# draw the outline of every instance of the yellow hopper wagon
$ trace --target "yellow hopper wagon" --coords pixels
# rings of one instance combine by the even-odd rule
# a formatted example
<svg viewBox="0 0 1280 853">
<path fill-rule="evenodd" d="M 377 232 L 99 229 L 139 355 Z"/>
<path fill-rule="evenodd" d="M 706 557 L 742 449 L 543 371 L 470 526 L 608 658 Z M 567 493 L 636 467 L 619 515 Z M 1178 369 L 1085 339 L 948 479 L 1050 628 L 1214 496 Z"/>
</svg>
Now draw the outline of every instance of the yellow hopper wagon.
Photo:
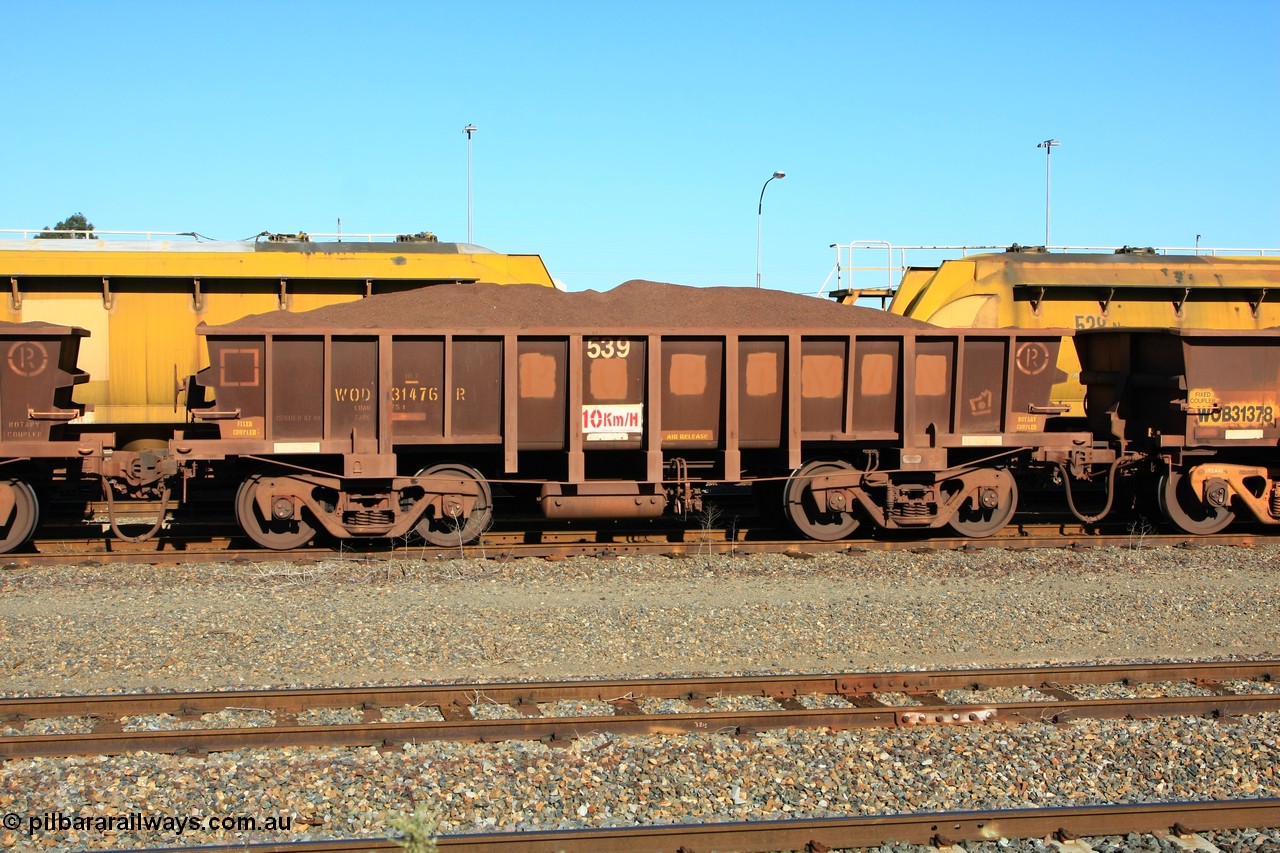
<svg viewBox="0 0 1280 853">
<path fill-rule="evenodd" d="M 1042 247 L 1014 247 L 994 253 L 990 247 L 892 247 L 886 243 L 866 242 L 834 246 L 839 251 L 831 297 L 848 304 L 877 298 L 892 313 L 952 328 L 1086 329 L 1148 327 L 1178 329 L 1251 330 L 1280 326 L 1280 249 L 1225 250 L 1130 248 L 1047 250 Z M 1083 415 L 1083 389 L 1079 381 L 1080 363 L 1073 345 L 1063 344 L 1058 365 L 1068 378 L 1054 387 L 1053 402 L 1074 415 Z M 910 258 L 937 258 L 945 254 L 961 255 L 929 263 L 911 264 Z"/>
<path fill-rule="evenodd" d="M 374 295 L 446 283 L 554 284 L 540 256 L 533 254 L 504 254 L 471 244 L 437 242 L 433 235 L 263 235 L 247 241 L 211 241 L 189 234 L 98 234 L 83 239 L 45 239 L 30 231 L 0 233 L 0 260 L 0 282 L 8 285 L 0 320 L 16 323 L 38 321 L 78 327 L 90 331 L 81 348 L 81 365 L 91 380 L 77 391 L 77 401 L 88 404 L 80 423 L 112 424 L 119 447 L 145 446 L 166 433 L 153 426 L 184 421 L 183 380 L 204 366 L 196 328 L 202 324 L 217 326 L 249 315 L 278 310 L 303 311 Z"/>
</svg>

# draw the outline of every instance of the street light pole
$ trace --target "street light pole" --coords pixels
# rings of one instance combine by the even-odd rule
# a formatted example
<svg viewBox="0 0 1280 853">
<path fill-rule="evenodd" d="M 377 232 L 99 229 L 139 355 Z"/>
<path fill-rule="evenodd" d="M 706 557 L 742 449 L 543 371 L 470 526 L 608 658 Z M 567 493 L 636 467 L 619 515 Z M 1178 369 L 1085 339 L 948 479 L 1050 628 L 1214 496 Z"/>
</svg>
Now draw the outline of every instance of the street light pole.
<svg viewBox="0 0 1280 853">
<path fill-rule="evenodd" d="M 473 243 L 472 234 L 472 134 L 477 131 L 477 127 L 469 123 L 464 129 L 467 136 L 467 239 L 468 244 Z"/>
<path fill-rule="evenodd" d="M 1045 245 L 1046 251 L 1050 244 L 1050 170 L 1051 148 L 1060 146 L 1060 142 L 1055 139 L 1048 139 L 1038 144 L 1036 148 L 1044 148 L 1046 151 L 1046 224 Z"/>
<path fill-rule="evenodd" d="M 762 208 L 764 192 L 768 185 L 772 180 L 785 178 L 785 173 L 780 171 L 775 171 L 771 177 L 767 179 L 762 188 L 759 199 L 758 210 L 757 246 L 756 285 L 757 289 L 761 287 L 761 242 L 762 220 Z"/>
</svg>

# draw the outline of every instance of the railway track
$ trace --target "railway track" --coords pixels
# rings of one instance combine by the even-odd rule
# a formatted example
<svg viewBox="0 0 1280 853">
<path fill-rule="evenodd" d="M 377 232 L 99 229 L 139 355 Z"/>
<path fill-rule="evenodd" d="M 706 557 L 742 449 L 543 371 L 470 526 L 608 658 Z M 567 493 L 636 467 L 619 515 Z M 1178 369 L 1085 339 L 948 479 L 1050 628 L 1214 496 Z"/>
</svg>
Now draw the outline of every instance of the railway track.
<svg viewBox="0 0 1280 853">
<path fill-rule="evenodd" d="M 114 537 L 106 502 L 96 501 L 58 504 L 23 551 L 3 555 L 0 565 L 45 565 L 76 561 L 166 564 L 232 561 L 325 561 L 336 557 L 363 560 L 440 560 L 458 558 L 563 558 L 583 556 L 661 555 L 682 556 L 776 553 L 809 554 L 928 549 L 933 550 L 1140 547 L 1244 546 L 1279 541 L 1262 526 L 1239 522 L 1221 533 L 1193 536 L 1167 525 L 1125 520 L 1083 524 L 1042 497 L 1031 499 L 1015 521 L 988 538 L 957 536 L 948 530 L 891 532 L 865 526 L 865 535 L 829 542 L 797 537 L 792 529 L 763 521 L 749 496 L 730 490 L 684 522 L 674 518 L 637 523 L 548 522 L 500 503 L 497 516 L 505 520 L 472 544 L 442 547 L 412 536 L 407 539 L 348 542 L 320 539 L 308 546 L 282 551 L 266 550 L 250 542 L 226 514 L 230 499 L 171 506 L 161 535 L 136 543 Z M 163 506 L 158 502 L 138 501 L 116 507 L 127 534 L 150 530 Z"/>
<path fill-rule="evenodd" d="M 100 537 L 51 529 L 30 543 L 28 550 L 4 555 L 3 565 L 47 565 L 74 562 L 176 564 L 197 562 L 262 561 L 385 560 L 401 559 L 431 561 L 459 558 L 562 558 L 582 556 L 611 557 L 642 554 L 680 556 L 714 555 L 856 553 L 867 551 L 1063 548 L 1245 546 L 1278 541 L 1275 537 L 1244 525 L 1223 533 L 1192 537 L 1186 534 L 1113 525 L 1087 526 L 1075 522 L 1047 521 L 1013 524 L 996 535 L 981 539 L 952 536 L 885 536 L 828 542 L 791 538 L 770 527 L 629 529 L 586 528 L 567 530 L 490 531 L 476 544 L 454 547 L 438 547 L 418 541 L 384 541 L 377 545 L 308 547 L 284 551 L 267 551 L 219 530 L 175 528 L 162 539 L 133 542 L 113 539 L 107 529 Z"/>
<path fill-rule="evenodd" d="M 396 687 L 10 698 L 0 700 L 0 718 L 15 733 L 0 739 L 0 758 L 117 754 L 135 751 L 171 753 L 306 746 L 398 748 L 401 744 L 431 740 L 494 741 L 523 738 L 565 743 L 587 734 L 654 734 L 727 733 L 743 736 L 778 728 L 855 728 L 1071 721 L 1086 718 L 1138 718 L 1160 716 L 1226 717 L 1280 710 L 1280 660 L 1241 662 L 672 679 L 458 684 Z M 308 714 L 318 709 L 343 709 L 357 721 L 338 724 L 308 724 Z"/>
<path fill-rule="evenodd" d="M 1177 839 L 1187 850 L 1218 851 L 1201 833 L 1280 824 L 1280 799 L 1212 801 L 948 813 L 878 815 L 832 818 L 508 833 L 445 835 L 436 839 L 438 849 L 458 853 L 642 853 L 649 851 L 805 851 L 809 853 L 846 848 L 870 847 L 893 842 L 915 843 L 945 849 L 963 841 L 991 841 L 1003 838 L 1052 838 L 1061 842 L 1082 838 L 1142 833 Z M 403 849 L 399 841 L 388 837 L 148 849 L 147 853 L 198 851 L 205 853 L 362 853 L 366 851 Z M 1058 848 L 1084 853 L 1092 848 L 1078 842 L 1072 847 Z"/>
</svg>

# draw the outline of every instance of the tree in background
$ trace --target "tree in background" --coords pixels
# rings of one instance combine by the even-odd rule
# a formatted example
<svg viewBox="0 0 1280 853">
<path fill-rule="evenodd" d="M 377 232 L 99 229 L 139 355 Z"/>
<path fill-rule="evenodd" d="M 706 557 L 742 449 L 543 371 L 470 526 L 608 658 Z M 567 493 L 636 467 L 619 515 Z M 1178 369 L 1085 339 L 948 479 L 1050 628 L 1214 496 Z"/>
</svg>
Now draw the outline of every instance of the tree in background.
<svg viewBox="0 0 1280 853">
<path fill-rule="evenodd" d="M 36 235 L 36 239 L 64 239 L 75 238 L 79 239 L 94 238 L 93 231 L 94 227 L 82 213 L 77 212 L 60 222 L 52 229 L 46 226 L 42 233 Z M 67 231 L 83 232 L 85 233 L 54 233 Z"/>
</svg>

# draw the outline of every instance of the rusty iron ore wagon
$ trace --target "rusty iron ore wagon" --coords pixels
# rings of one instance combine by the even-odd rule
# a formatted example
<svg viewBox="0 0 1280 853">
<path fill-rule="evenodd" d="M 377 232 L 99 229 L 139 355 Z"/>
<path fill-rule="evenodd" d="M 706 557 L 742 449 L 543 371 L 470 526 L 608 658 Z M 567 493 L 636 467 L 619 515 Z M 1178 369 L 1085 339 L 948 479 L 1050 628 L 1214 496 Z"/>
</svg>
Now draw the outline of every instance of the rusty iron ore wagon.
<svg viewBox="0 0 1280 853">
<path fill-rule="evenodd" d="M 45 498 L 67 491 L 101 489 L 116 536 L 115 501 L 160 500 L 160 515 L 144 539 L 160 531 L 172 495 L 197 497 L 235 488 L 234 514 L 250 539 L 267 548 L 288 549 L 316 538 L 392 538 L 415 534 L 441 547 L 473 542 L 493 521 L 496 493 L 525 499 L 549 519 L 645 519 L 704 511 L 712 487 L 750 485 L 764 513 L 785 519 L 806 537 L 835 541 L 865 526 L 889 530 L 951 529 L 971 537 L 992 536 L 1017 510 L 1020 480 L 1031 474 L 1066 484 L 1066 507 L 1084 521 L 1096 521 L 1113 507 L 1117 479 L 1150 484 L 1166 517 L 1188 533 L 1214 533 L 1242 513 L 1280 524 L 1280 331 L 1224 332 L 1158 329 L 1105 329 L 1077 333 L 1089 419 L 1066 418 L 1050 391 L 1063 377 L 1063 330 L 943 329 L 885 313 L 777 292 L 630 282 L 606 293 L 568 294 L 537 286 L 446 285 L 299 312 L 278 311 L 202 329 L 208 365 L 186 381 L 187 417 L 160 446 L 121 446 L 111 423 L 90 422 L 73 391 L 89 379 L 77 363 L 86 329 L 42 323 L 0 324 L 0 553 L 16 549 L 33 533 Z M 1082 480 L 1106 482 L 1107 508 L 1092 517 L 1076 509 L 1069 487 Z"/>
<path fill-rule="evenodd" d="M 846 537 L 865 520 L 890 530 L 950 527 L 967 536 L 991 536 L 1012 518 L 1018 494 L 1013 468 L 1070 456 L 1088 437 L 1051 431 L 1050 389 L 1057 380 L 1061 330 L 942 330 L 907 321 L 885 326 L 887 315 L 786 294 L 634 283 L 607 294 L 566 294 L 529 287 L 437 289 L 293 315 L 265 315 L 203 330 L 211 364 L 194 378 L 189 396 L 194 423 L 216 426 L 216 436 L 198 428 L 176 437 L 173 458 L 189 474 L 234 459 L 246 464 L 236 503 L 236 515 L 251 539 L 268 548 L 294 548 L 322 530 L 335 537 L 398 537 L 414 531 L 437 546 L 477 539 L 493 519 L 493 484 L 534 497 L 547 519 L 644 518 L 697 511 L 710 484 L 750 483 L 803 534 L 824 541 Z"/>
<path fill-rule="evenodd" d="M 1090 429 L 1100 439 L 1122 449 L 1121 459 L 1146 460 L 1155 480 L 1155 491 L 1162 514 L 1187 533 L 1206 534 L 1221 531 L 1239 514 L 1275 526 L 1280 520 L 1280 329 L 1234 331 L 1163 328 L 1138 328 L 1078 332 L 1075 339 L 1081 362 Z"/>
<path fill-rule="evenodd" d="M 33 486 L 33 460 L 63 460 L 70 450 L 63 440 L 67 423 L 83 415 L 85 407 L 72 402 L 72 386 L 86 382 L 89 377 L 77 367 L 80 340 L 89 334 L 83 329 L 38 322 L 22 323 L 0 322 L 0 457 L 5 464 L 0 473 L 0 553 L 6 552 L 25 542 L 39 521 L 39 501 Z"/>
</svg>

